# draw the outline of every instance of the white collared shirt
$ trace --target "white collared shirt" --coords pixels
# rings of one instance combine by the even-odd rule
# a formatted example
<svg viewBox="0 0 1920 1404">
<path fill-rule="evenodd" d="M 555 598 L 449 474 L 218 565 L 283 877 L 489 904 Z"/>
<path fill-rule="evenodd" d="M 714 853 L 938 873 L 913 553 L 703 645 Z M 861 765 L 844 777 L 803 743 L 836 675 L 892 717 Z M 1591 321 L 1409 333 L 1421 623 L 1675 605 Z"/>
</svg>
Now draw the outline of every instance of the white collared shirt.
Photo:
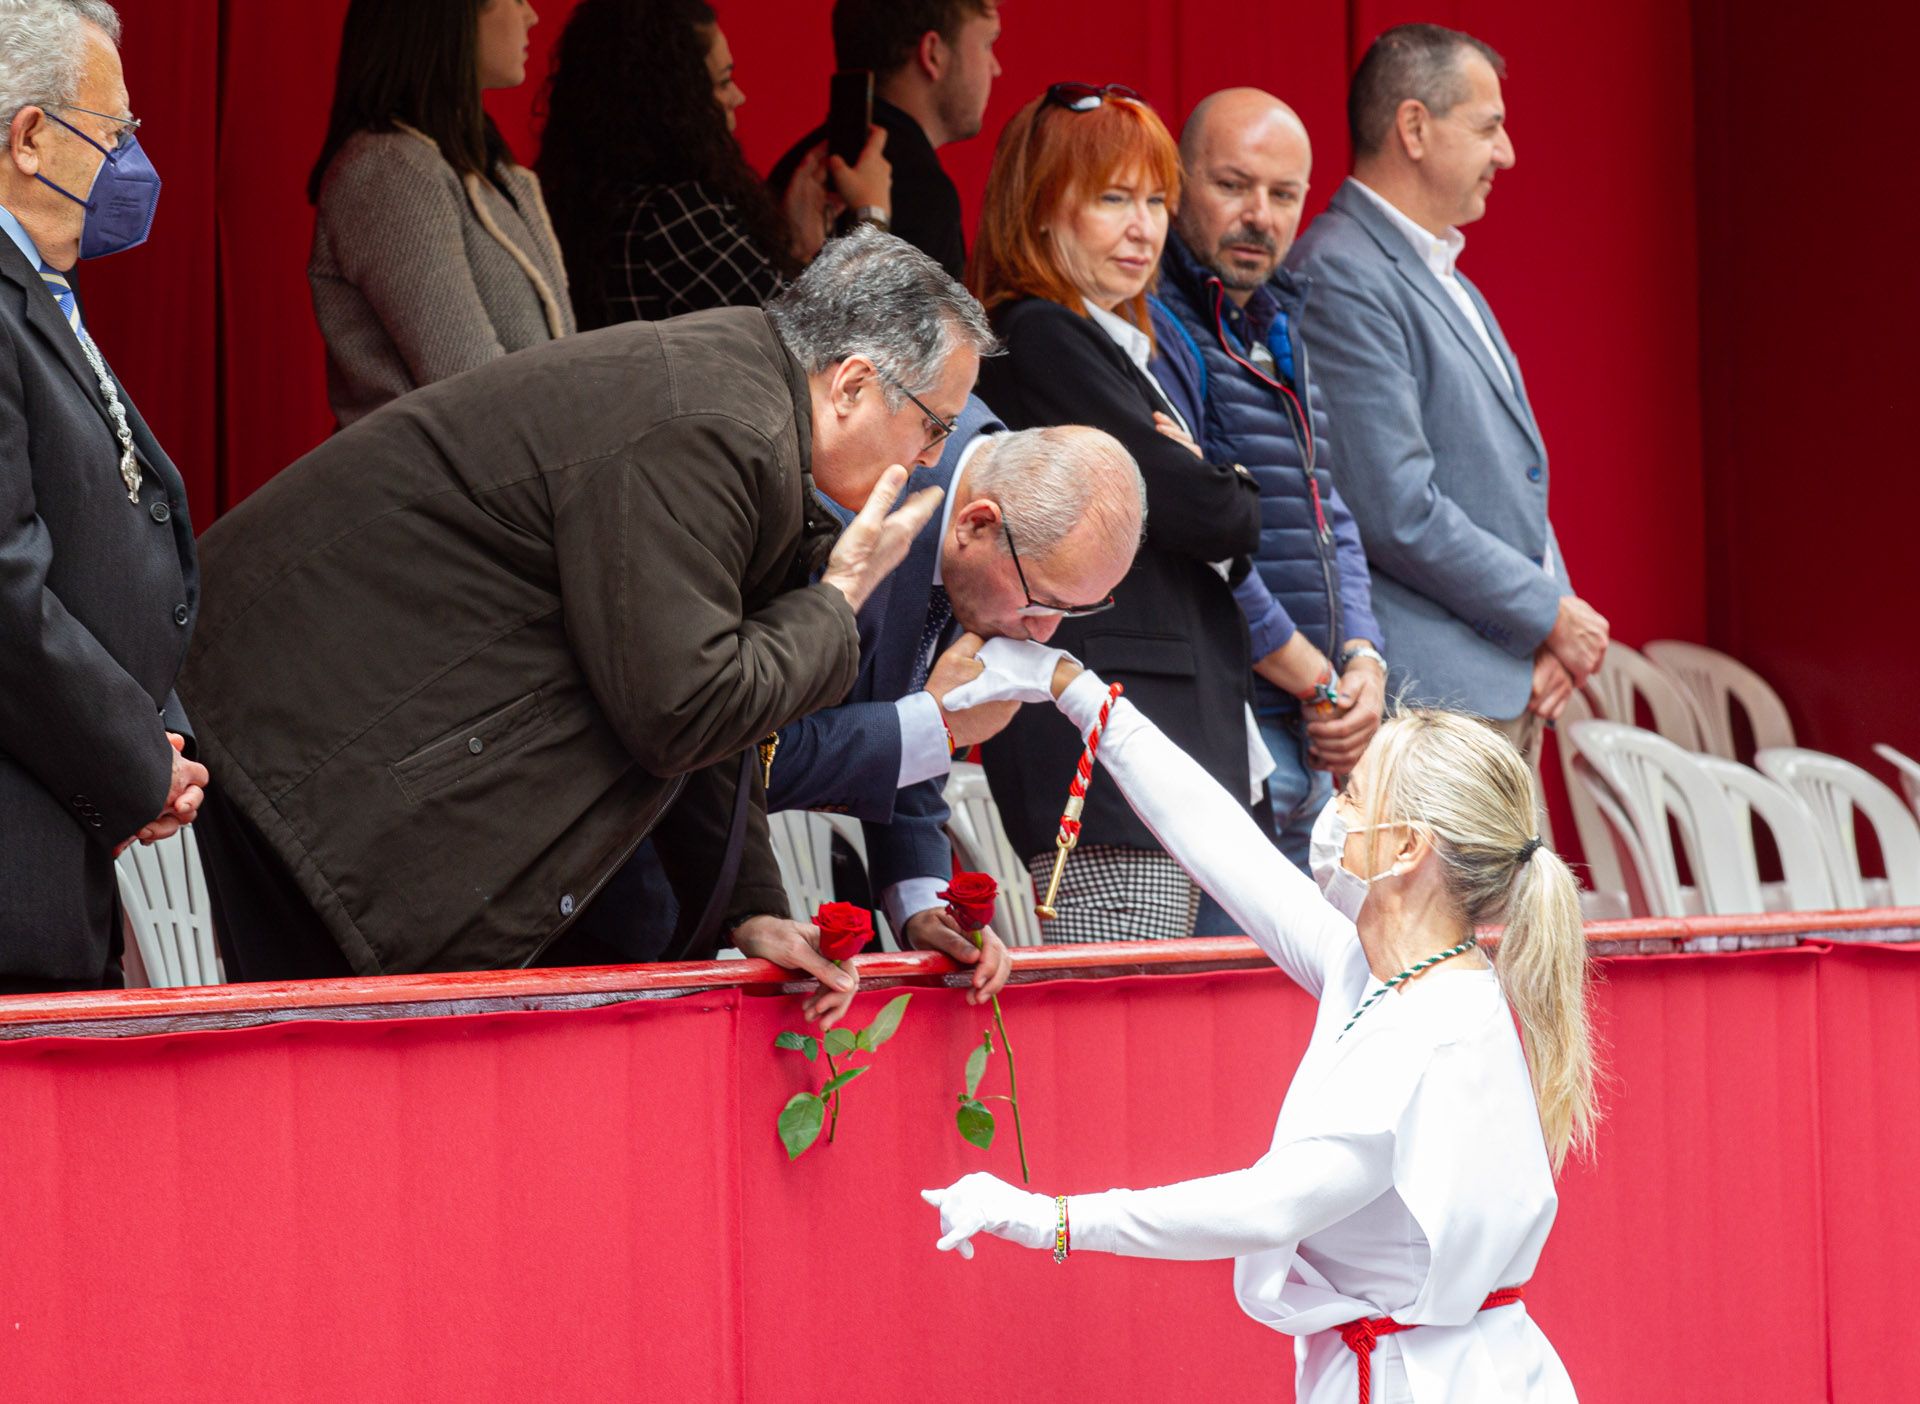
<svg viewBox="0 0 1920 1404">
<path fill-rule="evenodd" d="M 1112 340 L 1146 377 L 1160 399 L 1162 409 L 1191 437 L 1194 433 L 1150 370 L 1152 343 L 1148 334 L 1116 314 L 1085 302 L 1086 310 L 1091 320 Z"/>
<path fill-rule="evenodd" d="M 1379 207 L 1401 232 L 1465 317 L 1483 345 L 1509 391 L 1514 389 L 1512 379 L 1477 306 L 1456 274 L 1457 261 L 1465 246 L 1465 236 L 1457 227 L 1449 227 L 1444 237 L 1437 237 L 1363 182 L 1354 177 L 1352 184 Z"/>
</svg>

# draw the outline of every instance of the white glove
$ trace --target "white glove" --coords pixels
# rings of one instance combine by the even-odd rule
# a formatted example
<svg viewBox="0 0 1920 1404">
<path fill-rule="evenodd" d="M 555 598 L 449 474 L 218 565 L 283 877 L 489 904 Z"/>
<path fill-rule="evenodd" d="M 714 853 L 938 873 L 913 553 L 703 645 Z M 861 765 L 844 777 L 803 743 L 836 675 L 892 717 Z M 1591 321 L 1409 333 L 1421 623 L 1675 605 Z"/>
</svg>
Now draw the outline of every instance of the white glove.
<svg viewBox="0 0 1920 1404">
<path fill-rule="evenodd" d="M 988 640 L 976 654 L 984 672 L 948 692 L 941 704 L 949 713 L 988 703 L 1011 702 L 1052 702 L 1052 681 L 1057 662 L 1072 655 L 1029 640 L 1000 637 Z"/>
<path fill-rule="evenodd" d="M 1055 1242 L 1057 1207 L 1051 1198 L 1019 1189 L 988 1173 L 975 1171 L 944 1190 L 923 1190 L 922 1199 L 940 1210 L 942 1235 L 936 1246 L 943 1252 L 957 1247 L 963 1259 L 973 1257 L 972 1235 L 983 1231 L 1032 1249 L 1051 1248 Z"/>
</svg>

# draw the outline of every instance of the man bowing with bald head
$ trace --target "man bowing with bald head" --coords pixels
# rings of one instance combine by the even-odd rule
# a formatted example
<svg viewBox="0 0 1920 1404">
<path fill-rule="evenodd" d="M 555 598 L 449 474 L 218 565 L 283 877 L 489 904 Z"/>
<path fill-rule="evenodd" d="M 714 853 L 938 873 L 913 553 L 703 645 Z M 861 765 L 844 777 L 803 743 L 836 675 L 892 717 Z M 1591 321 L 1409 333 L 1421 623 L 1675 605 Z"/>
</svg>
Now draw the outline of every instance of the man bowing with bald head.
<svg viewBox="0 0 1920 1404">
<path fill-rule="evenodd" d="M 1215 93 L 1198 104 L 1181 136 L 1185 185 L 1175 230 L 1168 239 L 1154 313 L 1161 381 L 1187 390 L 1184 412 L 1210 461 L 1243 463 L 1256 477 L 1262 493 L 1262 533 L 1254 570 L 1236 591 L 1252 635 L 1258 721 L 1276 767 L 1268 782 L 1280 848 L 1304 870 L 1312 823 L 1330 793 L 1330 774 L 1350 771 L 1380 723 L 1385 675 L 1365 556 L 1354 524 L 1335 487 L 1335 459 L 1325 405 L 1315 391 L 1301 340 L 1309 284 L 1281 266 L 1299 228 L 1311 170 L 1310 138 L 1295 112 L 1272 95 L 1243 87 Z M 1210 903 L 1201 914 L 1200 934 L 1217 934 L 1216 913 Z M 1330 714 L 1321 706 L 1303 716 L 1303 702 L 1333 702 Z"/>
</svg>

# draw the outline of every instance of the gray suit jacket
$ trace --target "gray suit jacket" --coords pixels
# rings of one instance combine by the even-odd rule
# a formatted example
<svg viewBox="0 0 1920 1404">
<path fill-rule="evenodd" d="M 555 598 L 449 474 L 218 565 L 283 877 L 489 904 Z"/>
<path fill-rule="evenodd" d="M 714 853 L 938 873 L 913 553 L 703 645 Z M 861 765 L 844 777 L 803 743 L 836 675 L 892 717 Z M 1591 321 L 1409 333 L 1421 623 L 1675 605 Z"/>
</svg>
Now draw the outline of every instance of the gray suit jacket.
<svg viewBox="0 0 1920 1404">
<path fill-rule="evenodd" d="M 1561 596 L 1571 589 L 1547 515 L 1548 458 L 1516 361 L 1488 304 L 1462 275 L 1512 381 L 1509 389 L 1473 328 L 1387 215 L 1349 179 L 1299 241 L 1287 263 L 1314 280 L 1314 302 L 1301 330 L 1343 442 L 1339 489 L 1359 527 L 1373 576 L 1373 601 L 1393 668 L 1392 685 L 1409 702 L 1451 706 L 1501 720 L 1523 714 L 1530 696 L 1532 655 L 1551 630 Z"/>
<path fill-rule="evenodd" d="M 167 798 L 173 763 L 165 731 L 192 734 L 170 690 L 187 649 L 200 593 L 183 481 L 135 409 L 124 385 L 119 388 L 143 474 L 137 503 L 130 502 L 118 469 L 120 453 L 105 401 L 78 341 L 37 272 L 7 235 L 0 232 L 0 989 L 9 984 L 96 987 L 115 978 L 110 953 L 117 942 L 112 848 L 158 815 Z"/>
</svg>

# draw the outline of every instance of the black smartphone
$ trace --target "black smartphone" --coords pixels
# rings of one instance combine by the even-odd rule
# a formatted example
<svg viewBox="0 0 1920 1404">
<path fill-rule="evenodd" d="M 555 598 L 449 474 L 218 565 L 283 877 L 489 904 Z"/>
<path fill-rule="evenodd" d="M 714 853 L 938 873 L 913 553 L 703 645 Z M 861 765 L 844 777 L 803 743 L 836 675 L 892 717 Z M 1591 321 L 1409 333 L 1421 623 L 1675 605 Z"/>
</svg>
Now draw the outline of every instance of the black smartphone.
<svg viewBox="0 0 1920 1404">
<path fill-rule="evenodd" d="M 827 130 L 829 154 L 839 156 L 850 165 L 856 163 L 866 143 L 872 123 L 873 75 L 870 70 L 841 70 L 831 77 L 829 112 Z"/>
</svg>

